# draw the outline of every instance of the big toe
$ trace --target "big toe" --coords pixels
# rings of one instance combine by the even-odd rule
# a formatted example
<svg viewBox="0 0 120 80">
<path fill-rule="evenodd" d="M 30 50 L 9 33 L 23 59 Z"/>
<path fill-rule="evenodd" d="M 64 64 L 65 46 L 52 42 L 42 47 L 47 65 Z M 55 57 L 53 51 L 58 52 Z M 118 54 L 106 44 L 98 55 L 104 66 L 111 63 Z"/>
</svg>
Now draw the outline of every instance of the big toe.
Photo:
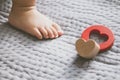
<svg viewBox="0 0 120 80">
<path fill-rule="evenodd" d="M 53 23 L 54 30 L 55 28 L 56 30 L 57 31 L 59 36 L 63 35 L 63 31 L 59 25 L 55 23 Z"/>
</svg>

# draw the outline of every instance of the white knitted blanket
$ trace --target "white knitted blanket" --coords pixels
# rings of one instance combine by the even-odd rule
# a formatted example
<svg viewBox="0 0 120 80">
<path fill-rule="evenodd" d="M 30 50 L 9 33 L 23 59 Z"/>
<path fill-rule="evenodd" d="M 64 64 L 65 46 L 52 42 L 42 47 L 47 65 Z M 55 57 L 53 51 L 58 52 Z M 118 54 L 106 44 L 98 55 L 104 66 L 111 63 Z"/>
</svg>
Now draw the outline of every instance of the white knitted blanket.
<svg viewBox="0 0 120 80">
<path fill-rule="evenodd" d="M 65 32 L 63 36 L 59 38 L 51 40 L 39 40 L 23 32 L 13 28 L 7 23 L 7 17 L 10 10 L 11 4 L 11 0 L 1 0 L 0 3 L 0 80 L 120 80 L 120 0 L 38 0 L 37 3 L 38 10 L 44 14 L 50 17 L 51 19 L 59 24 Z M 96 56 L 94 59 L 90 60 L 86 60 L 79 57 L 75 49 L 75 43 L 76 41 L 80 36 L 84 29 L 93 24 L 102 24 L 108 26 L 113 32 L 115 36 L 115 42 L 112 48 L 111 49 Z M 94 38 L 97 40 L 99 39 Z"/>
</svg>

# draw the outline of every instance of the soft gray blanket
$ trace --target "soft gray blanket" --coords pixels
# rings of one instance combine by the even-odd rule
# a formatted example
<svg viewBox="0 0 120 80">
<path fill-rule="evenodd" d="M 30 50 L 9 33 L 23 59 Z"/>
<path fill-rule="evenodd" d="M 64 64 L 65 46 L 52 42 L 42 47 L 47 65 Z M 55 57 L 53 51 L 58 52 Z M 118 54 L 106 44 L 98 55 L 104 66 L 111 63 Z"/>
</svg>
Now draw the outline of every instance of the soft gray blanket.
<svg viewBox="0 0 120 80">
<path fill-rule="evenodd" d="M 51 40 L 39 40 L 23 32 L 13 28 L 7 23 L 7 17 L 10 10 L 11 4 L 10 0 L 1 0 L 0 3 L 0 80 L 120 80 L 120 0 L 38 0 L 37 3 L 38 10 L 44 14 L 50 17 L 51 19 L 59 24 L 65 32 L 63 36 L 59 38 Z M 87 60 L 83 59 L 77 55 L 77 51 L 75 49 L 75 44 L 76 40 L 80 37 L 81 33 L 89 26 L 95 24 L 102 24 L 108 26 L 113 32 L 115 36 L 115 42 L 112 48 L 109 50 L 98 55 L 93 59 L 91 60 Z"/>
</svg>

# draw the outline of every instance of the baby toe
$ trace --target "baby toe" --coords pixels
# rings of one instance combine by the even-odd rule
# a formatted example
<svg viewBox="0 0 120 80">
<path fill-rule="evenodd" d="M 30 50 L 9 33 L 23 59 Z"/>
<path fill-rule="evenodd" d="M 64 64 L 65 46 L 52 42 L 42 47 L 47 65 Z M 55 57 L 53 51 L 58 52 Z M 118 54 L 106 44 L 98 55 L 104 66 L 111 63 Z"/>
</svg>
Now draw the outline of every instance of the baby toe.
<svg viewBox="0 0 120 80">
<path fill-rule="evenodd" d="M 40 32 L 38 28 L 34 28 L 31 34 L 35 36 L 39 39 L 42 39 L 42 34 Z"/>
</svg>

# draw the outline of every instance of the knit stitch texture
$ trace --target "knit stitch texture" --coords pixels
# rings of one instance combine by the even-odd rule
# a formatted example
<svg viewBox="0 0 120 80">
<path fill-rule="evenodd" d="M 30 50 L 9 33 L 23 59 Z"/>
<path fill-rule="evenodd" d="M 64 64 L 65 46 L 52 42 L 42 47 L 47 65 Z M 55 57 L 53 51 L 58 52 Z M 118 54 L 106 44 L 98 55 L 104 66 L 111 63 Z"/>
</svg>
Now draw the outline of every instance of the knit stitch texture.
<svg viewBox="0 0 120 80">
<path fill-rule="evenodd" d="M 1 0 L 0 3 L 0 80 L 120 80 L 120 0 L 38 0 L 37 3 L 38 10 L 42 13 L 48 16 L 54 21 L 60 25 L 64 31 L 64 35 L 56 39 L 50 40 L 39 40 L 29 35 L 10 26 L 7 22 L 7 18 L 9 14 L 9 12 L 11 8 L 11 0 Z M 91 60 L 87 60 L 83 59 L 77 55 L 77 51 L 75 49 L 75 44 L 76 40 L 80 37 L 81 33 L 89 26 L 94 24 L 101 24 L 106 26 L 110 28 L 114 34 L 115 36 L 115 42 L 112 48 L 109 50 L 99 54 L 95 58 Z M 96 37 L 92 37 L 95 39 L 99 41 L 101 41 Z"/>
</svg>

